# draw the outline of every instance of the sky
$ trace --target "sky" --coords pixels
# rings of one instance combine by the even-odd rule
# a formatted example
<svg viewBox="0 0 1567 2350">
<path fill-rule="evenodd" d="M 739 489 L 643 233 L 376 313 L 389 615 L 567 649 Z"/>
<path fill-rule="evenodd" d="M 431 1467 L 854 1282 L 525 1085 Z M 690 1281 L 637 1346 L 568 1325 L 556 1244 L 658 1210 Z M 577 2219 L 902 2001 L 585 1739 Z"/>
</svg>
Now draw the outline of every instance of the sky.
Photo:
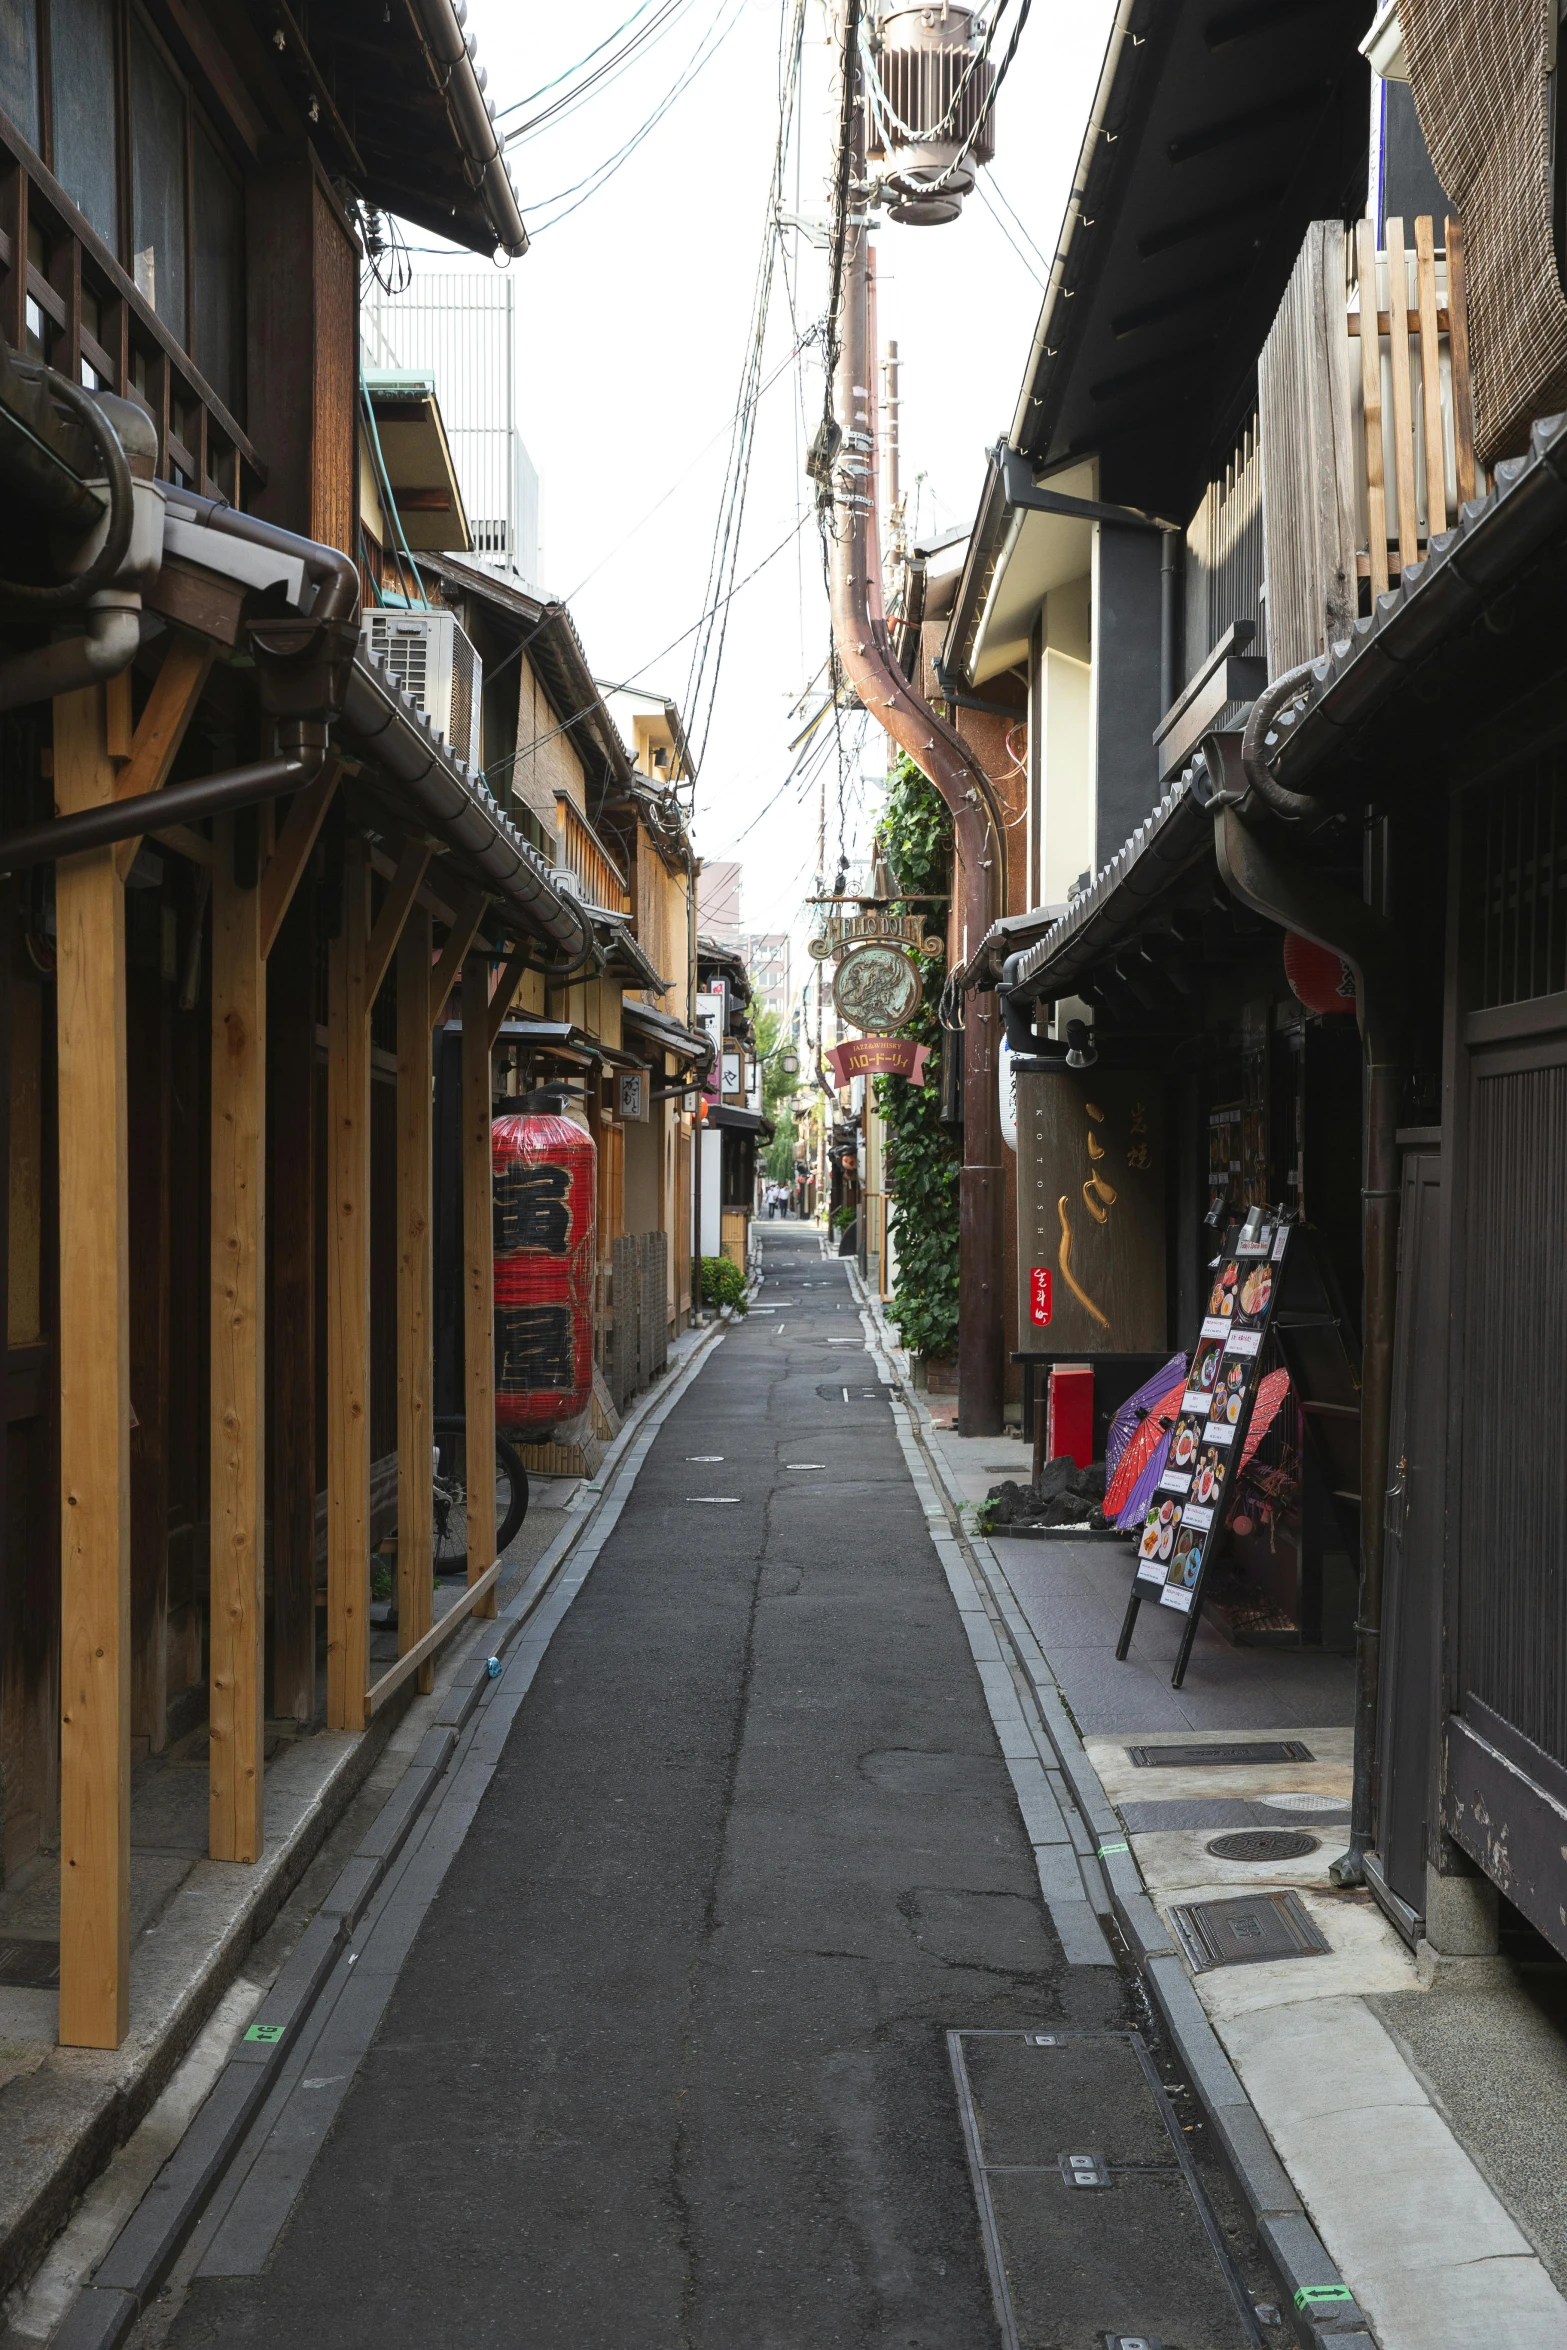
<svg viewBox="0 0 1567 2350">
<path fill-rule="evenodd" d="M 619 78 L 507 151 L 532 244 L 516 270 L 521 430 L 542 480 L 541 584 L 569 601 L 596 674 L 651 685 L 687 706 L 692 641 L 688 632 L 704 607 L 733 416 L 747 358 L 780 115 L 778 55 L 795 0 L 644 0 L 632 27 L 653 33 Z M 996 108 L 995 209 L 973 195 L 950 227 L 878 229 L 879 335 L 900 344 L 903 472 L 924 535 L 972 521 L 989 446 L 1008 428 L 1112 17 L 1109 0 L 1035 0 Z M 751 463 L 735 577 L 757 574 L 731 601 L 716 691 L 696 708 L 705 735 L 692 832 L 703 857 L 743 861 L 745 926 L 803 932 L 803 903 L 816 881 L 819 782 L 788 783 L 799 703 L 828 654 L 827 605 L 803 449 L 822 412 L 822 378 L 815 348 L 790 356 L 825 308 L 826 256 L 793 228 L 778 243 Z M 575 66 L 630 19 L 638 0 L 580 0 L 568 11 L 471 0 L 469 24 L 504 131 L 576 87 Z M 783 209 L 817 221 L 827 216 L 834 127 L 824 0 L 806 0 L 804 53 Z M 878 730 L 852 718 L 845 728 L 846 785 L 840 793 L 836 745 L 825 763 L 827 865 L 866 854 L 887 744 Z M 629 140 L 690 76 L 622 166 L 577 201 L 574 191 Z M 1002 198 L 1017 218 L 998 226 Z"/>
</svg>

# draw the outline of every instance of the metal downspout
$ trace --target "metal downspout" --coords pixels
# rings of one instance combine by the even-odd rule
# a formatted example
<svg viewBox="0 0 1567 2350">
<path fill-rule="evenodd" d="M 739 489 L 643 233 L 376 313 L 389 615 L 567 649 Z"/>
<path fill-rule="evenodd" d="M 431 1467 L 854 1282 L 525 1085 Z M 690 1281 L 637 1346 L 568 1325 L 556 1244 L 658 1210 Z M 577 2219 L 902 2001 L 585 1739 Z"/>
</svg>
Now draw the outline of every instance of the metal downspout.
<svg viewBox="0 0 1567 2350">
<path fill-rule="evenodd" d="M 840 17 L 841 67 L 850 84 L 846 97 L 849 226 L 845 237 L 839 350 L 833 385 L 834 410 L 844 438 L 833 466 L 829 572 L 834 645 L 842 668 L 867 710 L 934 785 L 951 813 L 962 880 L 963 960 L 987 933 L 995 910 L 1005 904 L 1005 838 L 988 777 L 957 734 L 910 685 L 894 657 L 881 603 L 877 521 L 873 493 L 874 377 L 868 344 L 865 110 L 857 101 L 859 0 L 846 0 Z M 960 1183 L 959 1431 L 966 1436 L 996 1434 L 1002 1426 L 1004 1368 L 1001 1211 L 1004 1193 L 998 1099 L 998 1010 L 994 987 L 969 994 L 964 1039 L 964 1161 Z"/>
<path fill-rule="evenodd" d="M 1273 824 L 1222 798 L 1215 803 L 1215 851 L 1220 874 L 1233 895 L 1256 911 L 1342 956 L 1356 973 L 1358 1025 L 1363 1043 L 1363 1323 L 1360 1486 L 1361 1569 L 1358 1614 L 1350 1848 L 1330 1867 L 1333 1881 L 1346 1887 L 1364 1882 L 1363 1858 L 1376 1839 L 1379 1681 L 1399 1212 L 1396 1130 L 1406 1003 L 1403 939 L 1389 921 L 1289 854 Z"/>
</svg>

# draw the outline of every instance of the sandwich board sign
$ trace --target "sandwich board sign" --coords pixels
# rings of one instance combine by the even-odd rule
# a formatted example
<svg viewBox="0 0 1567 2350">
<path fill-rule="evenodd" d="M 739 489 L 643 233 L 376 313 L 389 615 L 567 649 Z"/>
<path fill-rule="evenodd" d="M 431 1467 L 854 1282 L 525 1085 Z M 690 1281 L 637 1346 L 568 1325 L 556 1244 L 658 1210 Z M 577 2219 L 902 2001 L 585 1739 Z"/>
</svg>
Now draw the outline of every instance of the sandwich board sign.
<svg viewBox="0 0 1567 2350">
<path fill-rule="evenodd" d="M 1272 1212 L 1254 1209 L 1229 1239 L 1218 1264 L 1188 1372 L 1187 1387 L 1171 1429 L 1167 1461 L 1138 1534 L 1133 1587 L 1116 1656 L 1124 1662 L 1140 1604 L 1146 1599 L 1188 1617 L 1171 1686 L 1180 1687 L 1189 1658 L 1208 1570 L 1234 1500 L 1238 1468 L 1261 1376 L 1264 1341 L 1280 1290 L 1291 1225 Z"/>
</svg>

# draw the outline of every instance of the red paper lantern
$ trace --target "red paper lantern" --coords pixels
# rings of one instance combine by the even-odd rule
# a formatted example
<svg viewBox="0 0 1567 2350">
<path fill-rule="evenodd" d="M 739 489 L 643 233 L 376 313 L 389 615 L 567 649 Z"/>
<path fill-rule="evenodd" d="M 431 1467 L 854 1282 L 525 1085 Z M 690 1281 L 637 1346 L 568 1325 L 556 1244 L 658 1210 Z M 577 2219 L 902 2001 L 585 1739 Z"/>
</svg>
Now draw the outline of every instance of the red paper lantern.
<svg viewBox="0 0 1567 2350">
<path fill-rule="evenodd" d="M 1286 931 L 1283 950 L 1284 972 L 1294 995 L 1307 1011 L 1320 1014 L 1355 1014 L 1357 994 L 1354 972 L 1339 953 L 1291 931 Z"/>
<path fill-rule="evenodd" d="M 531 1435 L 569 1420 L 586 1408 L 592 1393 L 596 1188 L 596 1148 L 590 1135 L 564 1116 L 531 1113 L 495 1120 L 492 1126 L 496 1404 L 496 1424 L 506 1432 Z"/>
</svg>

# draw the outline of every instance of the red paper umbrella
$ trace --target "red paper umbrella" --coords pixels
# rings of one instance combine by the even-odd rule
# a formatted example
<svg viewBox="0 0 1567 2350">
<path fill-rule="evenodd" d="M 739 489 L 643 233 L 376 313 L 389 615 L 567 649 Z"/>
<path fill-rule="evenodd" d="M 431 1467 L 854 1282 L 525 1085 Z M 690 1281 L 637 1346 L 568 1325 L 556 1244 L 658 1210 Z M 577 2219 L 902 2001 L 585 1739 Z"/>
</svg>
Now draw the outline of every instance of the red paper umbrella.
<svg viewBox="0 0 1567 2350">
<path fill-rule="evenodd" d="M 1284 1368 L 1267 1373 L 1259 1385 L 1239 1466 L 1243 1472 L 1275 1420 L 1289 1390 L 1289 1374 Z"/>
<path fill-rule="evenodd" d="M 1182 1377 L 1151 1406 L 1128 1440 L 1106 1492 L 1104 1506 L 1105 1516 L 1113 1522 L 1125 1508 L 1127 1500 L 1156 1447 L 1169 1430 L 1186 1389 L 1186 1377 L 1183 1369 Z"/>
</svg>

